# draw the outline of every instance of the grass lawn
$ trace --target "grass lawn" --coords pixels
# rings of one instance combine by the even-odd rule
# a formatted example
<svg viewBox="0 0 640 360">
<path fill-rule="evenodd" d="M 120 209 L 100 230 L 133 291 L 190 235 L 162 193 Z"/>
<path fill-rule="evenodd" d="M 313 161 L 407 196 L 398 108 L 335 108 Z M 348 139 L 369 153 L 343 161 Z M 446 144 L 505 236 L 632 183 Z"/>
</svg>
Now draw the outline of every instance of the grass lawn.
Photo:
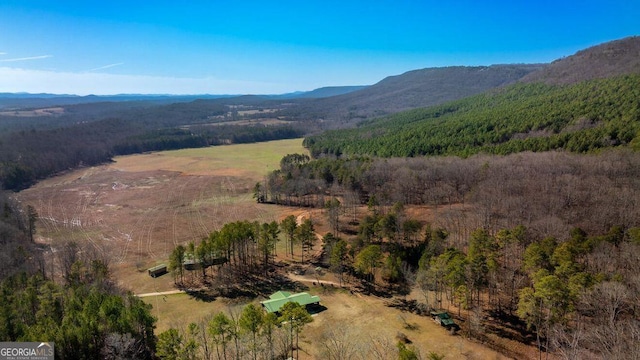
<svg viewBox="0 0 640 360">
<path fill-rule="evenodd" d="M 390 354 L 394 354 L 397 334 L 402 332 L 413 342 L 413 346 L 425 357 L 431 352 L 445 355 L 445 359 L 506 359 L 508 358 L 480 344 L 470 341 L 459 335 L 452 335 L 429 318 L 403 312 L 397 309 L 386 307 L 383 299 L 354 294 L 338 289 L 325 291 L 319 287 L 312 287 L 309 292 L 320 296 L 322 305 L 328 309 L 313 316 L 314 321 L 306 326 L 300 336 L 300 359 L 322 359 L 323 340 L 332 334 L 347 337 L 347 342 L 365 352 L 374 343 L 385 345 Z M 212 316 L 221 311 L 228 312 L 232 309 L 238 313 L 247 302 L 237 303 L 222 299 L 206 302 L 184 294 L 147 297 L 142 299 L 153 306 L 152 315 L 159 317 L 155 333 L 158 334 L 170 328 L 185 329 L 191 321 L 197 323 Z M 410 329 L 405 328 L 407 324 L 411 325 Z M 260 299 L 252 301 L 257 304 Z"/>
</svg>

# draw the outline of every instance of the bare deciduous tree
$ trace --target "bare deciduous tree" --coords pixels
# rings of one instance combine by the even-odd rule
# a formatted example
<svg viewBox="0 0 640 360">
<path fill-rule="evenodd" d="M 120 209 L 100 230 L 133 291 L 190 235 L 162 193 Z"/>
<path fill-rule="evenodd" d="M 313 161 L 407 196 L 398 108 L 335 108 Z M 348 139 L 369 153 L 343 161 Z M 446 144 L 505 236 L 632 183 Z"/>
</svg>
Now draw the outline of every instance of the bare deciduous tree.
<svg viewBox="0 0 640 360">
<path fill-rule="evenodd" d="M 323 359 L 334 360 L 349 360 L 355 358 L 355 356 L 362 353 L 362 344 L 361 339 L 358 338 L 358 334 L 348 327 L 334 327 L 323 334 L 320 344 L 322 348 L 322 352 L 321 355 Z"/>
</svg>

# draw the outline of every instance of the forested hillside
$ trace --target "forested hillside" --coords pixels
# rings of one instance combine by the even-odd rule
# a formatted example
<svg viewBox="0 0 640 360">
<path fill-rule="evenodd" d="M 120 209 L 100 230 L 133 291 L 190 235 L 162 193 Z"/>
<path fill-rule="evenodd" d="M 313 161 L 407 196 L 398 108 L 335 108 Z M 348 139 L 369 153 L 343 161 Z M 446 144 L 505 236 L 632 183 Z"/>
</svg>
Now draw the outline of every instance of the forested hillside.
<svg viewBox="0 0 640 360">
<path fill-rule="evenodd" d="M 538 82 L 522 82 L 456 101 L 361 122 L 356 129 L 330 131 L 304 139 L 314 158 L 297 155 L 287 156 L 263 184 L 257 186 L 267 200 L 282 204 L 323 208 L 334 232 L 346 238 L 349 255 L 345 260 L 365 281 L 376 282 L 375 271 L 359 265 L 375 253 L 375 266 L 380 268 L 385 285 L 413 285 L 425 295 L 421 302 L 430 308 L 449 303 L 466 313 L 466 331 L 487 342 L 492 333 L 538 346 L 540 356 L 546 351 L 565 359 L 637 357 L 639 336 L 637 263 L 640 252 L 640 214 L 636 208 L 640 198 L 640 70 L 629 43 L 621 41 L 581 52 L 574 58 L 560 60 L 553 69 L 536 72 Z M 413 214 L 430 213 L 434 223 L 417 223 L 405 209 L 410 206 Z M 366 204 L 369 211 L 362 219 L 355 216 L 360 205 Z M 583 77 L 572 76 L 587 71 Z"/>
<path fill-rule="evenodd" d="M 524 151 L 543 151 L 562 149 L 582 153 L 604 148 L 623 146 L 640 147 L 640 75 L 623 75 L 615 78 L 592 80 L 572 85 L 518 84 L 509 87 L 438 106 L 410 111 L 363 123 L 356 129 L 333 131 L 307 138 L 305 144 L 314 156 L 325 154 L 365 154 L 387 157 L 400 157 L 426 155 L 452 155 L 467 156 L 477 153 L 506 154 Z"/>
<path fill-rule="evenodd" d="M 282 110 L 281 114 L 294 119 L 321 119 L 323 128 L 334 128 L 349 127 L 361 120 L 393 113 L 404 110 L 435 105 L 477 94 L 498 87 L 515 82 L 527 74 L 543 68 L 542 64 L 527 65 L 519 64 L 516 65 L 501 65 L 470 67 L 460 66 L 414 70 L 400 75 L 388 77 L 376 84 L 344 95 L 306 101 L 299 101 L 293 106 Z"/>
<path fill-rule="evenodd" d="M 640 37 L 634 36 L 601 44 L 578 52 L 572 56 L 556 60 L 542 69 L 524 76 L 520 82 L 544 82 L 550 84 L 572 84 L 587 80 L 612 77 L 627 74 L 640 72 Z"/>
</svg>

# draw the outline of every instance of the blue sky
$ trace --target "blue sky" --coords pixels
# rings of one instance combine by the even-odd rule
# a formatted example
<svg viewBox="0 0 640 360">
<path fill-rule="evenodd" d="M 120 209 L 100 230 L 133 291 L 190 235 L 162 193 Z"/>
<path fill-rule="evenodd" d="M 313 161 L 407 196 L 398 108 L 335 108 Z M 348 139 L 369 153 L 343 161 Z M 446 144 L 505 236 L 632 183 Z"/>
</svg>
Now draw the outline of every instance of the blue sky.
<svg viewBox="0 0 640 360">
<path fill-rule="evenodd" d="M 149 94 L 213 94 L 280 93 L 338 85 L 369 85 L 389 76 L 420 68 L 459 65 L 480 65 L 548 62 L 602 42 L 640 34 L 640 0 L 589 1 L 418 1 L 414 0 L 370 1 L 181 1 L 57 1 L 1 0 L 0 5 L 0 92 L 36 92 L 88 94 L 144 93 Z"/>
</svg>

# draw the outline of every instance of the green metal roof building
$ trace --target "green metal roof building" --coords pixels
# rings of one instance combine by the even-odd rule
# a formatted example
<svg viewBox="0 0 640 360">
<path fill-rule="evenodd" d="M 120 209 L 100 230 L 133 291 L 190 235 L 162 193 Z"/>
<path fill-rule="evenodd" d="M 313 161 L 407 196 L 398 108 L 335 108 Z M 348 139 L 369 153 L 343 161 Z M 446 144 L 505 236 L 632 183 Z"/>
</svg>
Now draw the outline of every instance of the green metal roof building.
<svg viewBox="0 0 640 360">
<path fill-rule="evenodd" d="M 288 302 L 295 302 L 302 306 L 313 304 L 317 304 L 320 302 L 320 298 L 317 296 L 312 296 L 305 292 L 301 293 L 294 294 L 284 291 L 278 291 L 270 296 L 270 299 L 261 302 L 262 305 L 268 313 L 274 313 L 278 312 L 282 306 Z"/>
</svg>

